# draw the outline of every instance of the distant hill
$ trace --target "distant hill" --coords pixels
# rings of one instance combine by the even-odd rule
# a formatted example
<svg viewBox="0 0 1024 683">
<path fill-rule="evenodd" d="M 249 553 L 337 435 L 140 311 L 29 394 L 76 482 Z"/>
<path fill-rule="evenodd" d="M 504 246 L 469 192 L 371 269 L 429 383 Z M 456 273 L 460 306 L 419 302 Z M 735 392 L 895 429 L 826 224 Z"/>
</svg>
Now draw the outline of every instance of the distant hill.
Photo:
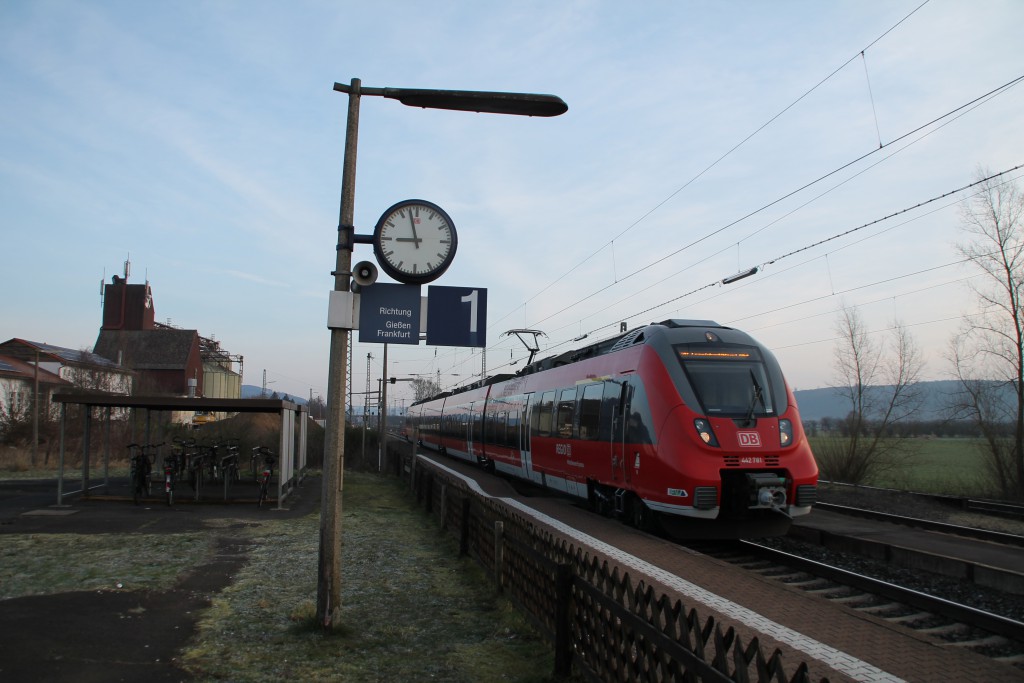
<svg viewBox="0 0 1024 683">
<path fill-rule="evenodd" d="M 821 388 L 810 390 L 799 390 L 794 392 L 799 408 L 802 420 L 819 420 L 825 417 L 834 418 L 842 418 L 850 412 L 850 403 L 843 399 L 835 388 Z M 923 382 L 919 385 L 926 394 L 925 402 L 917 419 L 921 421 L 941 420 L 947 417 L 949 405 L 952 397 L 960 390 L 959 383 L 954 380 L 943 380 L 939 381 Z"/>
<path fill-rule="evenodd" d="M 252 398 L 259 398 L 263 397 L 263 390 L 261 386 L 245 385 L 244 383 L 241 387 L 241 398 L 245 399 Z M 290 401 L 297 404 L 304 405 L 308 404 L 308 399 L 303 398 L 293 395 L 278 393 L 277 397 L 281 399 Z M 265 397 L 269 398 L 275 393 L 270 389 L 268 389 Z"/>
<path fill-rule="evenodd" d="M 818 420 L 826 417 L 833 418 L 842 418 L 850 411 L 849 403 L 845 401 L 835 388 L 827 387 L 808 390 L 798 390 L 794 392 L 803 421 Z M 940 420 L 945 418 L 951 397 L 959 390 L 959 382 L 952 380 L 942 380 L 920 383 L 926 394 L 926 399 L 921 412 L 917 419 L 921 421 Z M 241 398 L 260 398 L 263 392 L 262 387 L 251 385 L 241 385 Z M 279 394 L 278 398 L 291 401 L 297 404 L 306 405 L 309 400 L 296 396 Z M 274 393 L 268 389 L 267 398 Z"/>
</svg>

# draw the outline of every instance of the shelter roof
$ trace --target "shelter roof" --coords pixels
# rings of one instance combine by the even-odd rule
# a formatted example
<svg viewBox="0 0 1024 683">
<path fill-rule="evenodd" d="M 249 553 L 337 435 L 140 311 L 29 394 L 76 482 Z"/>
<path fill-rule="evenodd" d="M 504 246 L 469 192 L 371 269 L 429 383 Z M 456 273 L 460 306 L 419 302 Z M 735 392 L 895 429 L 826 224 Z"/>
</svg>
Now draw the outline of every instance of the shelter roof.
<svg viewBox="0 0 1024 683">
<path fill-rule="evenodd" d="M 97 407 L 115 407 L 144 408 L 152 410 L 211 411 L 236 412 L 280 412 L 284 410 L 298 410 L 302 408 L 294 402 L 276 399 L 191 398 L 178 396 L 129 396 L 110 394 L 57 393 L 52 396 L 53 403 L 87 405 Z"/>
</svg>

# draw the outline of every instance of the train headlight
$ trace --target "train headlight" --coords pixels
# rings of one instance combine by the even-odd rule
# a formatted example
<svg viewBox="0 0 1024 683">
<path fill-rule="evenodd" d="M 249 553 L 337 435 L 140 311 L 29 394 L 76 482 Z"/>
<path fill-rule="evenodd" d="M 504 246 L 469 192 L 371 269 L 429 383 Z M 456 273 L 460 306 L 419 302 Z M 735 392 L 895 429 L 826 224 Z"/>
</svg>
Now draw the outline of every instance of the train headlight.
<svg viewBox="0 0 1024 683">
<path fill-rule="evenodd" d="M 786 447 L 792 444 L 793 440 L 793 431 L 792 422 L 787 419 L 780 419 L 779 424 L 780 444 L 782 447 Z"/>
<path fill-rule="evenodd" d="M 694 420 L 695 427 L 701 439 L 709 446 L 718 447 L 719 445 L 708 420 L 698 418 Z"/>
</svg>

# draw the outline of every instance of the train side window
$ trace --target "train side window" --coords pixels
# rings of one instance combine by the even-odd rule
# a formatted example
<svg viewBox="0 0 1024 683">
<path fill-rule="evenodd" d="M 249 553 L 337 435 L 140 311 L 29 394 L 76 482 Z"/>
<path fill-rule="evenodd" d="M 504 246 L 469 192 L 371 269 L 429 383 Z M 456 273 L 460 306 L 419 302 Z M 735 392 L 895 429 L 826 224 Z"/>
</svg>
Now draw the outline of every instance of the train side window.
<svg viewBox="0 0 1024 683">
<path fill-rule="evenodd" d="M 556 420 L 557 433 L 560 437 L 567 438 L 572 438 L 573 434 L 573 425 L 575 409 L 576 395 L 577 392 L 575 387 L 568 389 L 563 389 L 560 394 L 557 407 Z"/>
<path fill-rule="evenodd" d="M 649 444 L 654 442 L 653 433 L 653 421 L 643 385 L 636 382 L 630 382 L 628 404 L 626 410 L 626 441 L 630 443 L 638 443 Z"/>
<path fill-rule="evenodd" d="M 520 408 L 513 406 L 507 414 L 507 445 L 511 448 L 519 449 L 519 436 Z"/>
<path fill-rule="evenodd" d="M 472 423 L 473 421 L 472 429 L 474 442 L 478 443 L 482 443 L 483 439 L 483 413 L 481 409 L 472 415 Z"/>
<path fill-rule="evenodd" d="M 552 434 L 553 409 L 554 397 L 554 391 L 544 392 L 541 398 L 538 411 L 538 423 L 537 434 L 547 436 Z"/>
<path fill-rule="evenodd" d="M 535 431 L 536 427 L 535 416 L 537 412 L 534 402 L 534 394 L 527 394 L 522 409 L 521 417 L 523 425 L 527 427 L 522 432 L 522 440 L 521 449 L 527 451 L 531 451 L 530 439 L 531 431 Z"/>
<path fill-rule="evenodd" d="M 601 400 L 603 385 L 599 383 L 593 383 L 584 387 L 579 407 L 579 439 L 597 439 L 599 435 Z"/>
</svg>

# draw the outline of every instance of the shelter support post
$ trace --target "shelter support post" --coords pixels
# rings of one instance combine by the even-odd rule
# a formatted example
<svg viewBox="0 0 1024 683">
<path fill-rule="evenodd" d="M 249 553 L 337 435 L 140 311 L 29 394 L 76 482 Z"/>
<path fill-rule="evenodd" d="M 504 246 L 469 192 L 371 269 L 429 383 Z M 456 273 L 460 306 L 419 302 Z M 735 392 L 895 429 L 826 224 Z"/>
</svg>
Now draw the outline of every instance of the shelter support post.
<svg viewBox="0 0 1024 683">
<path fill-rule="evenodd" d="M 89 475 L 90 467 L 91 429 L 93 407 L 90 405 L 85 405 L 83 446 L 82 461 L 82 486 L 81 493 L 83 497 L 88 496 L 88 492 L 90 487 Z"/>
<path fill-rule="evenodd" d="M 61 404 L 60 426 L 59 449 L 58 482 L 56 506 L 62 505 L 63 499 L 63 486 L 65 455 L 65 436 L 66 416 L 67 408 L 66 404 Z"/>
</svg>

